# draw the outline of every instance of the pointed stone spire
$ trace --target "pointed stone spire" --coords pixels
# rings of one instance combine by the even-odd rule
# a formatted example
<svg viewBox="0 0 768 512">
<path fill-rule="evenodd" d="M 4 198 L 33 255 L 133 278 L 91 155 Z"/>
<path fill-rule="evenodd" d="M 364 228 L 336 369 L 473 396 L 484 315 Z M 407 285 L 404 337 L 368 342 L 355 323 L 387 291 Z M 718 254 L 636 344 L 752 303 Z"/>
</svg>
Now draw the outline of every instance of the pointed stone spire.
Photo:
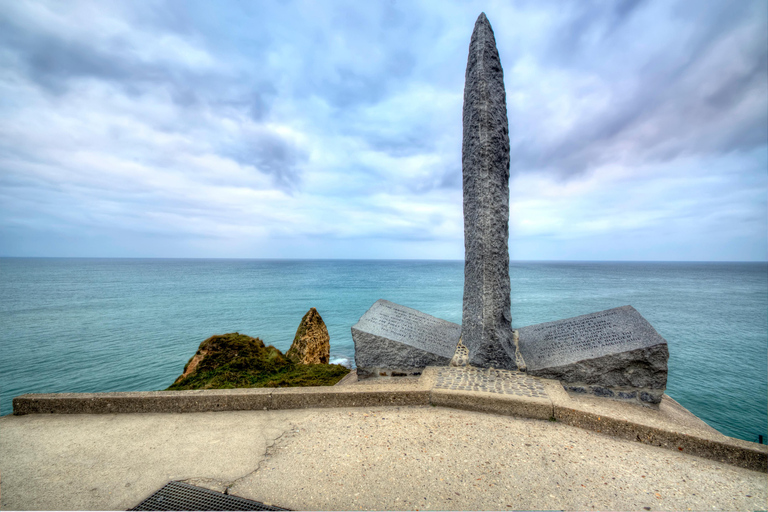
<svg viewBox="0 0 768 512">
<path fill-rule="evenodd" d="M 463 145 L 462 149 L 465 250 L 465 275 L 461 342 L 467 347 L 470 365 L 515 369 L 515 348 L 512 341 L 508 239 L 509 207 L 509 142 L 505 92 L 502 69 L 492 28 L 485 14 L 481 13 L 476 21 L 470 44 L 465 79 L 463 115 Z"/>
<path fill-rule="evenodd" d="M 286 354 L 287 358 L 296 363 L 305 364 L 328 364 L 330 351 L 329 336 L 328 330 L 316 308 L 311 307 L 309 311 L 304 315 L 296 332 L 295 337 L 291 346 Z"/>
</svg>

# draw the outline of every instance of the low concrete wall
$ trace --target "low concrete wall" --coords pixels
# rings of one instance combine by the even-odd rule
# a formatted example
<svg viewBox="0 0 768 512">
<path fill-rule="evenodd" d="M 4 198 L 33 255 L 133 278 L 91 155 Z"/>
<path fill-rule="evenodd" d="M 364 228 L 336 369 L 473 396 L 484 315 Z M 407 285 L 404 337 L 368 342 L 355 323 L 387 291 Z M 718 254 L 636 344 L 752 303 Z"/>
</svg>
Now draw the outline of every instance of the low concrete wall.
<svg viewBox="0 0 768 512">
<path fill-rule="evenodd" d="M 712 429 L 684 408 L 665 395 L 660 408 L 654 409 L 602 399 L 582 399 L 569 396 L 557 381 L 543 381 L 549 398 L 531 397 L 483 392 L 471 392 L 434 388 L 435 368 L 427 368 L 418 382 L 400 383 L 395 379 L 388 379 L 379 383 L 321 387 L 139 392 L 35 394 L 22 395 L 13 399 L 14 415 L 35 414 L 173 413 L 221 411 L 345 407 L 408 406 L 433 405 L 487 413 L 554 421 L 620 438 L 687 453 L 757 471 L 768 472 L 768 446 L 727 437 Z"/>
<path fill-rule="evenodd" d="M 30 394 L 22 395 L 13 399 L 13 415 L 36 414 L 93 414 L 116 413 L 178 413 L 220 411 L 292 409 L 299 408 L 393 406 L 425 405 L 429 404 L 429 389 L 396 390 L 370 386 L 350 388 L 344 387 L 317 387 L 295 388 L 173 391 L 113 393 Z"/>
<path fill-rule="evenodd" d="M 721 435 L 719 440 L 700 432 L 694 433 L 681 432 L 677 429 L 671 430 L 581 410 L 556 406 L 554 412 L 554 419 L 566 424 L 616 437 L 690 454 L 761 472 L 768 472 L 768 446 L 761 445 Z"/>
</svg>

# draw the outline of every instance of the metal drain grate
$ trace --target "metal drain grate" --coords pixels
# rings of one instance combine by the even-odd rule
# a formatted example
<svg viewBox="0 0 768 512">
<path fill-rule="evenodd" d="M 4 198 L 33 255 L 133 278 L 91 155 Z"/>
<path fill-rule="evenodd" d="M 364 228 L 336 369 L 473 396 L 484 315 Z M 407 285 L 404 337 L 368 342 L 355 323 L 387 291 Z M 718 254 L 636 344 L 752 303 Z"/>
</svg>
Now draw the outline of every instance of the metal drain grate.
<svg viewBox="0 0 768 512">
<path fill-rule="evenodd" d="M 248 511 L 278 511 L 289 510 L 246 499 L 220 493 L 181 482 L 172 481 L 153 494 L 134 508 L 129 510 L 142 511 L 233 511 L 237 510 Z"/>
</svg>

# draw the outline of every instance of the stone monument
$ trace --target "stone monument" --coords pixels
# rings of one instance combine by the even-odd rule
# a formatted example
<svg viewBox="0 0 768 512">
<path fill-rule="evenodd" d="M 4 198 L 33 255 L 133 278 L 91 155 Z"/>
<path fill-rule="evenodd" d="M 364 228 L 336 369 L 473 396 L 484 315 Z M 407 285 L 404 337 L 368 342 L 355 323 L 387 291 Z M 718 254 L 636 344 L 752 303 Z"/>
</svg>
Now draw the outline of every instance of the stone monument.
<svg viewBox="0 0 768 512">
<path fill-rule="evenodd" d="M 481 13 L 476 21 L 471 39 L 465 78 L 463 114 L 463 139 L 462 156 L 465 251 L 465 274 L 461 341 L 468 350 L 470 364 L 479 366 L 516 369 L 511 324 L 508 236 L 509 208 L 509 144 L 505 89 L 502 69 L 493 31 L 485 14 Z"/>
<path fill-rule="evenodd" d="M 509 141 L 503 73 L 492 28 L 482 12 L 475 24 L 469 48 L 464 90 L 462 159 L 465 244 L 465 277 L 461 326 L 425 314 L 384 300 L 377 301 L 352 328 L 359 377 L 416 375 L 427 365 L 475 366 L 525 371 L 533 375 L 559 380 L 567 390 L 650 404 L 659 403 L 666 386 L 668 352 L 667 343 L 633 307 L 627 306 L 558 321 L 512 330 L 508 238 L 509 206 Z"/>
</svg>

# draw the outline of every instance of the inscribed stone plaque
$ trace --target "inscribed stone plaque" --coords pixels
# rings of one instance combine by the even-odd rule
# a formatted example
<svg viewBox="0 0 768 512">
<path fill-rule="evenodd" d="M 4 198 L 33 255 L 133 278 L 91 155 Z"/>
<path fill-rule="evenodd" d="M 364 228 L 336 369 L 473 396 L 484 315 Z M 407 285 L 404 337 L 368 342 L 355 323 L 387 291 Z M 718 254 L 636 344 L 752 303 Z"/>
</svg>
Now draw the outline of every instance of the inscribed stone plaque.
<svg viewBox="0 0 768 512">
<path fill-rule="evenodd" d="M 518 330 L 518 348 L 529 374 L 560 380 L 571 385 L 569 389 L 585 391 L 604 396 L 637 399 L 644 402 L 658 403 L 666 386 L 668 350 L 666 341 L 656 331 L 631 305 L 554 322 L 524 327 Z"/>
<path fill-rule="evenodd" d="M 453 356 L 459 339 L 461 328 L 458 324 L 439 319 L 416 310 L 384 300 L 378 300 L 351 329 L 355 348 L 355 358 L 358 376 L 363 378 L 383 374 L 387 375 L 400 374 L 412 375 L 429 365 L 447 365 Z"/>
<path fill-rule="evenodd" d="M 631 305 L 557 321 L 520 328 L 518 332 L 521 352 L 529 370 L 560 366 L 617 353 L 655 346 L 666 342 L 647 321 Z"/>
</svg>

